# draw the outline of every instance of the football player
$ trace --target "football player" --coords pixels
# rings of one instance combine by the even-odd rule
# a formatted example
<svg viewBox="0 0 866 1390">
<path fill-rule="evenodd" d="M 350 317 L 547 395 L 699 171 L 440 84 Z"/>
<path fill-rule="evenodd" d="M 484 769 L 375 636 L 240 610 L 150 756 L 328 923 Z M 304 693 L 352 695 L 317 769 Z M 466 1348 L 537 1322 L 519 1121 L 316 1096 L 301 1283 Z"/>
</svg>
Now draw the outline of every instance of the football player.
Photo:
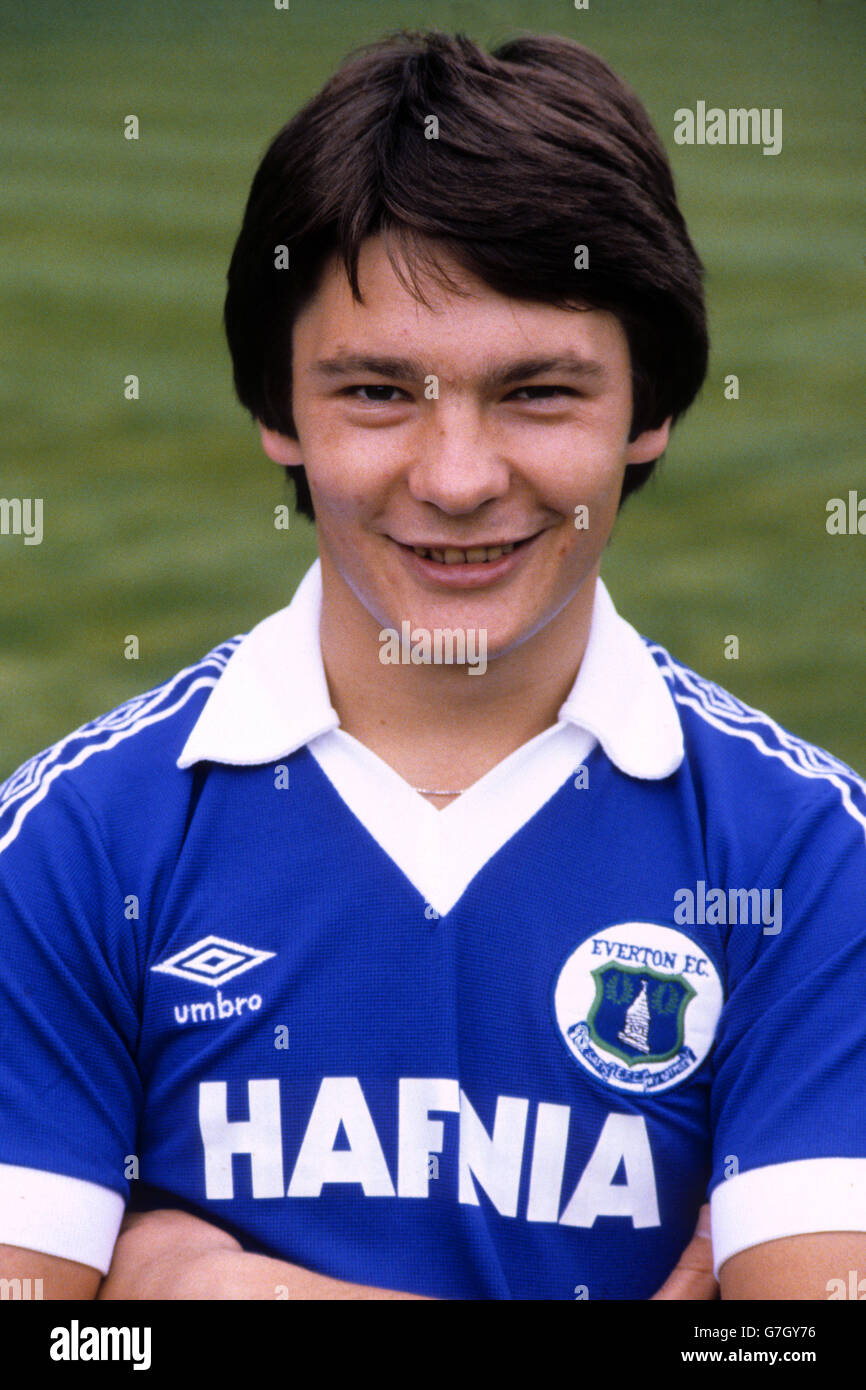
<svg viewBox="0 0 866 1390">
<path fill-rule="evenodd" d="M 861 1095 L 866 1038 L 859 983 L 865 965 L 866 787 L 850 769 L 684 667 L 620 617 L 599 571 L 622 501 L 646 481 L 704 378 L 708 350 L 700 262 L 684 226 L 665 152 L 638 100 L 597 56 L 562 38 L 523 37 L 488 54 L 462 36 L 397 36 L 354 56 L 274 139 L 256 174 L 229 272 L 226 324 L 238 395 L 259 425 L 264 451 L 293 476 L 300 511 L 315 521 L 320 555 L 288 606 L 163 684 L 34 758 L 6 783 L 0 802 L 0 991 L 3 1013 L 0 1234 L 6 1273 L 48 1273 L 48 1289 L 103 1296 L 544 1299 L 710 1296 L 788 1298 L 823 1298 L 828 1278 L 866 1263 L 866 1123 Z M 695 1222 L 710 1197 L 714 1268 Z M 116 1240 L 130 1193 L 137 1213 Z"/>
</svg>

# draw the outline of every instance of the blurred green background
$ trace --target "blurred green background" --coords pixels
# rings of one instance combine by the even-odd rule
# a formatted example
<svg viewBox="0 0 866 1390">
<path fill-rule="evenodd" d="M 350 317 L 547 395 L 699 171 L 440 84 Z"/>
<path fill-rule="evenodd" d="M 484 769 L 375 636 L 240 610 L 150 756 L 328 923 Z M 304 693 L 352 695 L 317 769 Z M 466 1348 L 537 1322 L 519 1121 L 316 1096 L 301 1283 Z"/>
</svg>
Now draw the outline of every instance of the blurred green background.
<svg viewBox="0 0 866 1390">
<path fill-rule="evenodd" d="M 274 530 L 272 509 L 287 498 L 283 475 L 261 452 L 254 427 L 234 398 L 221 321 L 225 274 L 254 170 L 271 136 L 353 47 L 399 27 L 460 29 L 488 45 L 522 30 L 562 32 L 595 48 L 640 93 L 671 155 L 684 214 L 706 267 L 713 349 L 709 379 L 692 413 L 679 425 L 656 481 L 627 504 L 603 568 L 619 611 L 681 660 L 866 773 L 866 536 L 828 536 L 826 501 L 866 487 L 863 326 L 864 240 L 860 218 L 866 9 L 860 0 L 592 1 L 586 12 L 563 0 L 293 0 L 287 12 L 264 0 L 90 0 L 85 4 L 0 5 L 0 145 L 2 202 L 0 276 L 0 495 L 44 498 L 44 541 L 37 547 L 0 535 L 0 780 L 31 754 L 98 714 L 157 683 L 285 603 L 316 550 L 314 530 L 293 516 L 289 532 Z M 757 147 L 677 147 L 672 140 L 675 109 L 709 105 L 783 108 L 783 151 L 769 158 Z M 725 401 L 722 381 L 732 371 L 740 377 L 740 400 Z M 121 136 L 127 112 L 141 120 L 139 142 Z M 124 400 L 123 378 L 140 376 L 141 400 Z M 123 658 L 127 634 L 140 638 L 139 660 Z M 726 635 L 739 636 L 739 660 L 724 659 Z"/>
</svg>

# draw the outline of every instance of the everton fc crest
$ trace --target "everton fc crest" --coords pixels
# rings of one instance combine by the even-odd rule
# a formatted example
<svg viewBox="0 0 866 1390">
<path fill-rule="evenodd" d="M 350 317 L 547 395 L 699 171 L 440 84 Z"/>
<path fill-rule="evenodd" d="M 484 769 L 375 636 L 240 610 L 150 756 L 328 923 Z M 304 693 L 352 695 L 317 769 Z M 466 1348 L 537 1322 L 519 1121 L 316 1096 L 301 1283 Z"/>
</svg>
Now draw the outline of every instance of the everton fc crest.
<svg viewBox="0 0 866 1390">
<path fill-rule="evenodd" d="M 553 1011 L 564 1043 L 576 1061 L 597 1078 L 621 1090 L 654 1095 L 682 1082 L 700 1066 L 711 1048 L 722 1004 L 722 988 L 717 969 L 703 948 L 684 933 L 658 924 L 632 922 L 606 927 L 582 943 L 565 961 L 554 984 Z"/>
</svg>

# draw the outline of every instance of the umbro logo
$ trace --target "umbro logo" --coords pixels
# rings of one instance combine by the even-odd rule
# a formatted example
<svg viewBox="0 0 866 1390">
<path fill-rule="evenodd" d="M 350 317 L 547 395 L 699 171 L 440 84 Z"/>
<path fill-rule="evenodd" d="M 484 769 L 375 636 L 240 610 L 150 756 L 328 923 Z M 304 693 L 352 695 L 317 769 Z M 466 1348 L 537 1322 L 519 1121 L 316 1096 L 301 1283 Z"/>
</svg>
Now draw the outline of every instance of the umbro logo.
<svg viewBox="0 0 866 1390">
<path fill-rule="evenodd" d="M 259 950 L 210 934 L 163 962 L 152 967 L 153 971 L 172 975 L 216 988 L 242 973 L 275 956 L 274 952 Z"/>
</svg>

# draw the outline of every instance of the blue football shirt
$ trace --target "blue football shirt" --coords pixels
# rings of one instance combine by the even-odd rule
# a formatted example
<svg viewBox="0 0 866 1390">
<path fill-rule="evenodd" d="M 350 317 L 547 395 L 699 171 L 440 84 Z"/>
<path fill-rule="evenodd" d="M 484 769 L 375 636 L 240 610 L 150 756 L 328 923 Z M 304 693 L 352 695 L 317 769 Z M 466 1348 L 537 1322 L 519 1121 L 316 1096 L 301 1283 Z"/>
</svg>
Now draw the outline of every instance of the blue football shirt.
<svg viewBox="0 0 866 1390">
<path fill-rule="evenodd" d="M 691 1235 L 699 1206 L 712 1194 L 715 1268 L 739 1250 L 782 1236 L 818 1230 L 866 1230 L 866 1022 L 861 999 L 866 967 L 866 785 L 847 767 L 680 665 L 622 620 L 599 581 L 586 656 L 557 721 L 440 812 L 341 728 L 329 699 L 317 639 L 322 586 L 316 564 L 288 607 L 168 681 L 32 758 L 0 789 L 0 1239 L 107 1270 L 124 1206 L 140 1185 L 228 1227 L 248 1246 L 343 1280 L 448 1298 L 647 1299 L 662 1284 Z"/>
</svg>

